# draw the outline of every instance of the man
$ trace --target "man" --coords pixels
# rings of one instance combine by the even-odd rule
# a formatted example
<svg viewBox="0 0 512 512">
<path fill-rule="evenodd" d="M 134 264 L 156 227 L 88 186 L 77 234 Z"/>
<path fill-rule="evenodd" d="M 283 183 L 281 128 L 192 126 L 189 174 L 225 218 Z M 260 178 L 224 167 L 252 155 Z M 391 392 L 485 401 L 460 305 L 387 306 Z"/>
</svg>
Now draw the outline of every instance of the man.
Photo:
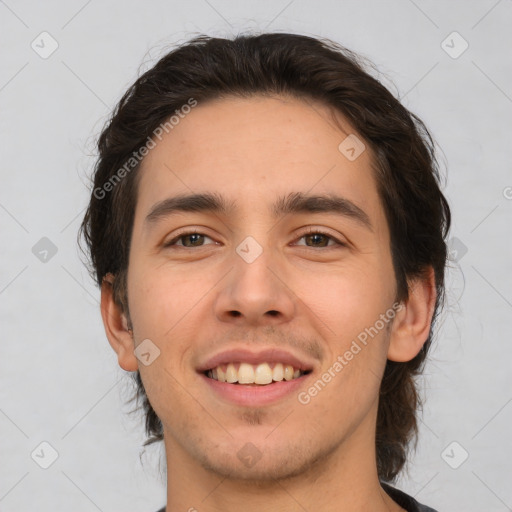
<svg viewBox="0 0 512 512">
<path fill-rule="evenodd" d="M 424 125 L 363 69 L 357 56 L 334 43 L 292 34 L 267 34 L 223 39 L 200 36 L 167 54 L 126 92 L 101 136 L 90 204 L 82 225 L 96 278 L 101 287 L 101 310 L 107 336 L 122 368 L 134 374 L 144 406 L 149 443 L 164 439 L 167 467 L 167 511 L 262 511 L 430 511 L 390 485 L 406 461 L 407 447 L 416 432 L 417 397 L 414 378 L 420 371 L 432 339 L 432 326 L 443 296 L 449 208 L 440 190 L 432 140 Z"/>
</svg>

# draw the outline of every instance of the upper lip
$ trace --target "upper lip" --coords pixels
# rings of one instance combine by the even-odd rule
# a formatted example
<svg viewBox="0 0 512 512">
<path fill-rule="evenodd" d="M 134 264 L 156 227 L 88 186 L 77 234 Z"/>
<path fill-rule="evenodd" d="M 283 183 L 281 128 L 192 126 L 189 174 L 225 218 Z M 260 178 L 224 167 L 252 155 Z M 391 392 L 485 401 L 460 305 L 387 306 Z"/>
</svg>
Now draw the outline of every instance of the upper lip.
<svg viewBox="0 0 512 512">
<path fill-rule="evenodd" d="M 313 364 L 308 361 L 297 356 L 285 350 L 276 348 L 268 348 L 257 352 L 242 348 L 236 348 L 223 351 L 209 358 L 197 368 L 197 372 L 205 372 L 221 365 L 236 362 L 243 362 L 251 364 L 270 363 L 282 363 L 286 365 L 290 365 L 297 369 L 304 371 L 312 370 Z"/>
</svg>

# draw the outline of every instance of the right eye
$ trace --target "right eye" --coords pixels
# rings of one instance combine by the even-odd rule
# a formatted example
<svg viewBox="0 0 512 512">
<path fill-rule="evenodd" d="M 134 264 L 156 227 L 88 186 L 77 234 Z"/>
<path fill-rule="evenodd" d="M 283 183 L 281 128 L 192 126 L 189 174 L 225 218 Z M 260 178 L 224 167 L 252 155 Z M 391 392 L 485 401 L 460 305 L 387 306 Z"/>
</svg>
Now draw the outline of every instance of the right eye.
<svg viewBox="0 0 512 512">
<path fill-rule="evenodd" d="M 212 240 L 211 238 L 203 234 L 196 231 L 190 231 L 181 233 L 165 244 L 165 247 L 170 247 L 175 246 L 188 248 L 199 247 L 205 246 L 202 242 L 206 239 Z M 177 243 L 177 242 L 181 241 L 181 244 Z"/>
</svg>

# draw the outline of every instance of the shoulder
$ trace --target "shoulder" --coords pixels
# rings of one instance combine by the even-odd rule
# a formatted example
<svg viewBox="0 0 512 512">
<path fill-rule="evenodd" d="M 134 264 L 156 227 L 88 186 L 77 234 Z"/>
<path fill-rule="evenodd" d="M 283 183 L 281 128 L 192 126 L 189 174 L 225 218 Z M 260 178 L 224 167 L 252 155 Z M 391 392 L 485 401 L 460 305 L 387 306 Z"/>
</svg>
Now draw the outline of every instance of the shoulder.
<svg viewBox="0 0 512 512">
<path fill-rule="evenodd" d="M 385 491 L 396 503 L 402 507 L 408 512 L 436 512 L 435 510 L 425 505 L 420 504 L 412 497 L 401 491 L 386 484 L 381 482 L 381 486 Z"/>
</svg>

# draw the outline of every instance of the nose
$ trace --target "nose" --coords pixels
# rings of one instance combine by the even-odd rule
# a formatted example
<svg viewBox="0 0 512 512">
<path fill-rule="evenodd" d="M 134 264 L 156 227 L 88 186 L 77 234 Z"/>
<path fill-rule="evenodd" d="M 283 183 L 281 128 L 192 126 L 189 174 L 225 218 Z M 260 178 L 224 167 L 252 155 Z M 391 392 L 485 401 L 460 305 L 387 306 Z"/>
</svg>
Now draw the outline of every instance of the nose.
<svg viewBox="0 0 512 512">
<path fill-rule="evenodd" d="M 294 316 L 297 299 L 285 275 L 275 259 L 270 258 L 270 250 L 263 250 L 262 254 L 252 262 L 248 262 L 235 253 L 233 257 L 233 268 L 221 282 L 222 287 L 215 301 L 215 314 L 220 321 L 229 322 L 240 325 L 262 326 L 275 325 L 289 321 Z"/>
</svg>

